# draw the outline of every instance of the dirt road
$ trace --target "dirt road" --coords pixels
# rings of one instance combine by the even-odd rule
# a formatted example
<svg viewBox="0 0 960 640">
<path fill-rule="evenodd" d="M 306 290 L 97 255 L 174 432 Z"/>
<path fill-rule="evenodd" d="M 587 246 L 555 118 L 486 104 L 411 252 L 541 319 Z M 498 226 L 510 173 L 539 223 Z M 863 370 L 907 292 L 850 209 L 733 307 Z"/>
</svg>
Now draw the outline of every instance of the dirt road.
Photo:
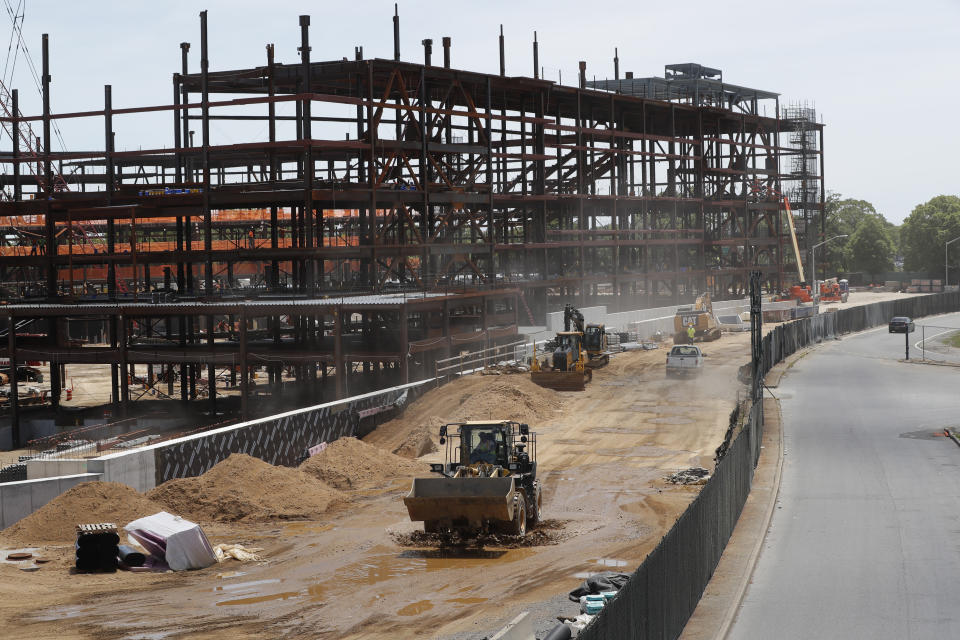
<svg viewBox="0 0 960 640">
<path fill-rule="evenodd" d="M 265 563 L 225 564 L 199 571 L 173 574 L 72 575 L 72 546 L 49 546 L 38 550 L 53 560 L 35 573 L 22 573 L 14 564 L 0 563 L 0 622 L 25 638 L 232 638 L 275 637 L 345 638 L 448 637 L 476 631 L 478 638 L 533 603 L 539 603 L 575 588 L 584 575 L 613 567 L 632 571 L 656 544 L 699 489 L 665 483 L 664 475 L 695 465 L 711 469 L 714 450 L 722 440 L 738 391 L 737 368 L 748 360 L 749 334 L 726 335 L 718 342 L 703 345 L 708 355 L 704 375 L 687 380 L 665 379 L 665 350 L 617 354 L 606 368 L 597 371 L 584 393 L 556 393 L 533 386 L 525 375 L 467 377 L 424 395 L 400 419 L 384 424 L 367 441 L 391 452 L 416 432 L 427 430 L 435 438 L 437 424 L 448 419 L 522 418 L 538 432 L 539 464 L 544 486 L 544 524 L 539 546 L 444 552 L 400 543 L 418 527 L 408 521 L 401 499 L 410 486 L 409 474 L 384 482 L 343 490 L 351 499 L 316 521 L 226 524 L 201 522 L 213 541 L 263 547 Z M 419 459 L 424 464 L 441 459 L 435 452 Z M 8 551 L 12 544 L 0 537 L 0 547 Z"/>
</svg>

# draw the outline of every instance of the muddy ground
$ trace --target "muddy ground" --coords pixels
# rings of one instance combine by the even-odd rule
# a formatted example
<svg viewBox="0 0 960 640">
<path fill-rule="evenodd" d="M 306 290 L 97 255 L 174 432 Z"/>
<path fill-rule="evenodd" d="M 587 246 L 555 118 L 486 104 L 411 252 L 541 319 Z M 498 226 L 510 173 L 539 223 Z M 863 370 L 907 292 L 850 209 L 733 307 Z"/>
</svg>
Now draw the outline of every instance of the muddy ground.
<svg viewBox="0 0 960 640">
<path fill-rule="evenodd" d="M 712 469 L 714 451 L 723 439 L 730 411 L 742 387 L 736 380 L 737 368 L 747 361 L 749 334 L 725 335 L 720 341 L 703 346 L 708 355 L 704 375 L 689 379 L 665 379 L 665 349 L 617 354 L 606 368 L 597 371 L 584 393 L 556 393 L 533 386 L 526 375 L 471 376 L 425 394 L 400 418 L 380 427 L 366 441 L 389 452 L 426 427 L 436 440 L 436 422 L 452 418 L 511 418 L 504 411 L 522 412 L 538 435 L 538 457 L 544 489 L 544 527 L 535 546 L 489 544 L 483 548 L 445 549 L 418 541 L 401 500 L 410 485 L 410 474 L 344 491 L 350 498 L 315 520 L 269 522 L 201 522 L 214 544 L 228 542 L 264 548 L 262 563 L 226 563 L 198 571 L 162 574 L 121 572 L 108 575 L 78 575 L 71 572 L 73 549 L 68 544 L 40 547 L 36 552 L 52 560 L 29 574 L 0 558 L 0 624 L 23 638 L 250 638 L 259 637 L 330 638 L 481 637 L 528 607 L 547 620 L 565 607 L 559 596 L 576 587 L 584 576 L 603 569 L 635 569 L 700 489 L 665 483 L 663 476 L 694 465 Z M 419 458 L 421 464 L 442 459 L 439 451 Z M 0 538 L 0 548 L 12 549 L 11 541 Z"/>
</svg>

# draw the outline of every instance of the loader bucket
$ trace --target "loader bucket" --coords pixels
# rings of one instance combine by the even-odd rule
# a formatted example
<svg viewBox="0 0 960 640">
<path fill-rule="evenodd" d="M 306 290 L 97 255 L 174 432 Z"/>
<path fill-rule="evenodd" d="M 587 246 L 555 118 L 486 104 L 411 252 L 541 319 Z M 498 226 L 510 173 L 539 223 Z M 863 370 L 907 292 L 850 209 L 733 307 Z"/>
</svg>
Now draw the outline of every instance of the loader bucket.
<svg viewBox="0 0 960 640">
<path fill-rule="evenodd" d="M 411 521 L 436 521 L 440 520 L 465 521 L 477 527 L 484 521 L 511 521 L 513 517 L 514 479 L 510 477 L 496 478 L 467 477 L 463 478 L 415 478 L 410 492 L 404 499 Z"/>
<path fill-rule="evenodd" d="M 592 378 L 592 373 L 589 368 L 581 372 L 575 370 L 571 371 L 539 371 L 531 372 L 531 380 L 537 385 L 559 391 L 581 391 L 585 390 L 585 386 Z"/>
</svg>

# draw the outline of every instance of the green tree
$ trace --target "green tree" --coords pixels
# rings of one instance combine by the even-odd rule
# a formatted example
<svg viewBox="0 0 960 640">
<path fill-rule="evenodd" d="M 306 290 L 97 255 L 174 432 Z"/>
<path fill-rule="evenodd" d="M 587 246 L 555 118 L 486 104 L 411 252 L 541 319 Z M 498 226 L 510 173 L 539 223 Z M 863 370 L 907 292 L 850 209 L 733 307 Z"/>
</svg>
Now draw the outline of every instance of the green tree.
<svg viewBox="0 0 960 640">
<path fill-rule="evenodd" d="M 919 271 L 934 275 L 944 275 L 944 247 L 946 242 L 960 236 L 960 196 L 941 195 L 915 207 L 911 213 L 905 220 L 900 230 L 901 251 L 904 257 L 904 270 L 909 271 Z M 960 264 L 960 256 L 955 252 L 959 249 L 952 244 L 950 262 L 951 270 Z"/>
<path fill-rule="evenodd" d="M 899 246 L 899 237 L 898 228 L 887 220 L 869 201 L 842 197 L 840 193 L 830 192 L 824 204 L 825 226 L 825 238 L 841 235 L 852 236 L 863 222 L 868 219 L 877 221 L 888 238 L 892 254 L 896 254 Z M 855 266 L 852 260 L 850 238 L 845 242 L 835 242 L 822 247 L 824 264 L 839 272 L 865 270 Z"/>
<path fill-rule="evenodd" d="M 893 266 L 894 246 L 889 234 L 880 218 L 868 215 L 861 220 L 846 243 L 845 253 L 851 270 L 875 274 L 892 270 Z"/>
</svg>

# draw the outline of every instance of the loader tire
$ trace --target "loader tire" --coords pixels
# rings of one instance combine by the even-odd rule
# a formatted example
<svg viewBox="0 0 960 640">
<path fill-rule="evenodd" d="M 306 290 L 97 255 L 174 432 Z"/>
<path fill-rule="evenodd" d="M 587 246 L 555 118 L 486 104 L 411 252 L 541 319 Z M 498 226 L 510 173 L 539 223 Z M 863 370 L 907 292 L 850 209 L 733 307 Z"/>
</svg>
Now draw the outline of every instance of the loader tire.
<svg viewBox="0 0 960 640">
<path fill-rule="evenodd" d="M 518 493 L 515 498 L 514 518 L 512 523 L 511 534 L 517 536 L 521 537 L 525 536 L 527 527 L 527 522 L 525 500 L 522 494 Z"/>
<path fill-rule="evenodd" d="M 531 508 L 528 513 L 528 528 L 534 526 L 542 520 L 542 496 L 541 487 L 538 480 L 535 484 L 533 500 L 531 502 Z"/>
</svg>

